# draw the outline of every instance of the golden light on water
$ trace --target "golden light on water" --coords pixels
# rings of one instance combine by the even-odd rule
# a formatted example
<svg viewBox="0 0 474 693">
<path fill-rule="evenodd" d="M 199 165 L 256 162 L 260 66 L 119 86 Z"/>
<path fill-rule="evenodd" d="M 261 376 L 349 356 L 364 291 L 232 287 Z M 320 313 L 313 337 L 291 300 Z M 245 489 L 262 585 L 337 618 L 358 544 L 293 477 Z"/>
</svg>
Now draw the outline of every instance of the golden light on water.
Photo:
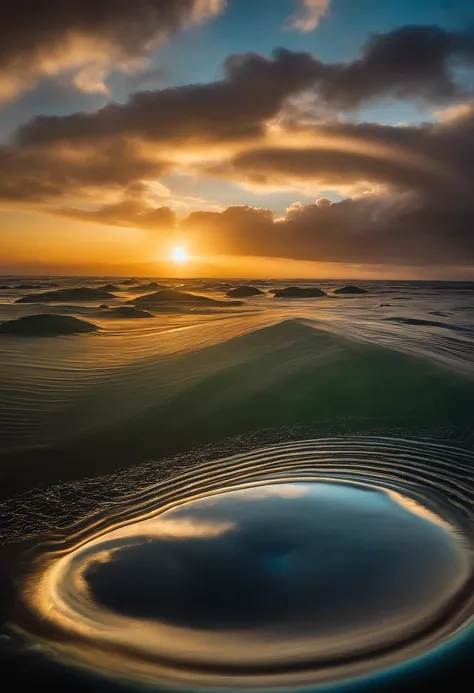
<svg viewBox="0 0 474 693">
<path fill-rule="evenodd" d="M 18 630 L 67 664 L 91 669 L 110 677 L 154 684 L 160 690 L 179 687 L 183 690 L 305 688 L 324 682 L 341 682 L 386 671 L 423 656 L 472 623 L 471 544 L 462 524 L 452 523 L 450 505 L 441 506 L 410 482 L 419 477 L 419 468 L 412 467 L 409 449 L 385 438 L 360 448 L 336 439 L 329 441 L 305 441 L 273 446 L 194 466 L 169 489 L 169 478 L 147 487 L 114 512 L 78 522 L 68 538 L 39 547 L 34 568 L 27 573 L 22 589 L 23 604 L 14 623 Z M 438 469 L 441 452 L 417 443 L 413 449 L 419 464 Z M 353 559 L 358 571 L 352 575 L 346 565 Z M 351 461 L 351 474 L 347 472 L 346 459 Z M 387 488 L 385 466 L 390 470 Z"/>
</svg>

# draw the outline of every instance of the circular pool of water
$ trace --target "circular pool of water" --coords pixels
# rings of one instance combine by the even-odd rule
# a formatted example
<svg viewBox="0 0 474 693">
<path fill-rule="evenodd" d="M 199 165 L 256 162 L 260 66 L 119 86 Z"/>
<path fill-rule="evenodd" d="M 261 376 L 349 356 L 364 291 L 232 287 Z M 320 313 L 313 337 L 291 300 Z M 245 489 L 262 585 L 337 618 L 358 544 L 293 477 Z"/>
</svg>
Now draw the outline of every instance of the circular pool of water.
<svg viewBox="0 0 474 693">
<path fill-rule="evenodd" d="M 178 484 L 179 493 L 163 495 L 159 504 L 149 489 L 132 512 L 123 509 L 103 528 L 93 524 L 77 533 L 74 545 L 49 555 L 24 592 L 30 611 L 48 623 L 48 635 L 35 634 L 65 660 L 117 676 L 172 688 L 262 688 L 310 686 L 323 682 L 343 680 L 386 669 L 422 655 L 445 642 L 472 620 L 473 594 L 472 543 L 456 490 L 457 505 L 439 504 L 436 494 L 423 496 L 406 471 L 389 474 L 378 459 L 378 475 L 367 462 L 333 468 L 331 475 L 313 459 L 309 466 L 307 449 L 288 449 L 279 463 L 274 456 L 271 475 L 259 472 L 265 465 L 257 453 L 258 476 L 247 472 L 256 460 L 248 456 L 207 468 L 201 482 Z"/>
</svg>

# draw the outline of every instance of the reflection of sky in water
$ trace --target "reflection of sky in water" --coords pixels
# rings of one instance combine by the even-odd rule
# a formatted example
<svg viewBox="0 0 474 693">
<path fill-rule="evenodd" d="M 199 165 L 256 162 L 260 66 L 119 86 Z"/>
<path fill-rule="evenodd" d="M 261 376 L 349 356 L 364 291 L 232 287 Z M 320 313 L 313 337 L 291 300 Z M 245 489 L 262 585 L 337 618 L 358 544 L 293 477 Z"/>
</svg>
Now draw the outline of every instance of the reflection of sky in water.
<svg viewBox="0 0 474 693">
<path fill-rule="evenodd" d="M 120 666 L 133 675 L 162 676 L 165 667 L 218 675 L 220 682 L 232 685 L 225 676 L 256 674 L 288 676 L 310 671 L 314 678 L 314 667 L 331 671 L 329 678 L 341 678 L 336 667 L 351 667 L 350 674 L 394 664 L 432 646 L 452 615 L 454 601 L 460 599 L 470 577 L 470 558 L 460 535 L 448 523 L 416 502 L 397 493 L 359 484 L 318 482 L 263 485 L 212 495 L 176 506 L 158 516 L 117 529 L 90 542 L 56 562 L 45 575 L 41 584 L 43 599 L 48 599 L 48 618 L 77 640 L 83 656 L 101 666 L 113 666 L 113 650 L 122 657 Z M 91 653 L 88 648 L 105 648 Z"/>
<path fill-rule="evenodd" d="M 411 512 L 384 493 L 345 485 L 313 484 L 262 488 L 223 494 L 185 505 L 150 523 L 158 532 L 149 536 L 146 525 L 136 531 L 145 533 L 123 543 L 118 539 L 102 542 L 102 549 L 111 553 L 95 562 L 93 553 L 82 573 L 94 601 L 115 612 L 136 618 L 153 619 L 184 628 L 217 630 L 262 628 L 268 638 L 285 631 L 296 637 L 339 635 L 347 638 L 350 627 L 372 642 L 394 627 L 411 622 L 414 611 L 431 611 L 434 602 L 458 585 L 459 575 L 463 573 L 463 555 L 455 552 L 452 537 L 445 529 Z M 174 523 L 175 534 L 166 534 L 168 523 Z M 166 533 L 159 537 L 160 523 Z"/>
</svg>

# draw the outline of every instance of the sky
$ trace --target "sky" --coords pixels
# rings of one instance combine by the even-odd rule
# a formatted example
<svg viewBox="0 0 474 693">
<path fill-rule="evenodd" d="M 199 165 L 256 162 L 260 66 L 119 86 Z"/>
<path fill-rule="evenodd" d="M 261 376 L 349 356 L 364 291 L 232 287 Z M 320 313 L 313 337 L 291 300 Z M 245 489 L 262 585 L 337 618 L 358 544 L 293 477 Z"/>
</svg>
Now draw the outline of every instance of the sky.
<svg viewBox="0 0 474 693">
<path fill-rule="evenodd" d="M 0 265 L 1 273 L 122 274 L 257 277 L 474 279 L 474 4 L 469 0 L 161 0 L 18 0 L 6 4 L 0 27 Z"/>
</svg>

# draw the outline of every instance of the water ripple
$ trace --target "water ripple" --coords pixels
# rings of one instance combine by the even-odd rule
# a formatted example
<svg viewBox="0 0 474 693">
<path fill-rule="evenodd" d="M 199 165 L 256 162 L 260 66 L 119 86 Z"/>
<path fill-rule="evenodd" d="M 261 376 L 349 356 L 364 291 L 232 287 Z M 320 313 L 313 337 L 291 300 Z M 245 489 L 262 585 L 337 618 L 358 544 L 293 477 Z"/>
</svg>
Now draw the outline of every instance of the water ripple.
<svg viewBox="0 0 474 693">
<path fill-rule="evenodd" d="M 346 437 L 283 443 L 201 464 L 116 499 L 112 506 L 77 522 L 66 531 L 42 538 L 27 555 L 29 568 L 20 590 L 21 602 L 10 625 L 30 642 L 41 643 L 54 658 L 137 683 L 150 682 L 160 687 L 249 689 L 304 686 L 367 675 L 422 657 L 473 625 L 474 480 L 471 453 L 433 443 L 388 438 Z"/>
</svg>

